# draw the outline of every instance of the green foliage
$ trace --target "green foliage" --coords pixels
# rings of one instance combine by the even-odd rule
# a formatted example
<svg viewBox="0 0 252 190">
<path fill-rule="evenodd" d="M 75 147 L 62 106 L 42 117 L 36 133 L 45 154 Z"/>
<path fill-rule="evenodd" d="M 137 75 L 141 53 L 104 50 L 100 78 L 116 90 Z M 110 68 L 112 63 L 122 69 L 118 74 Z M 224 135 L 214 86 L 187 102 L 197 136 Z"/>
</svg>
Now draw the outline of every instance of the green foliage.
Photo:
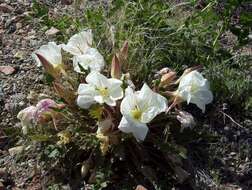
<svg viewBox="0 0 252 190">
<path fill-rule="evenodd" d="M 67 28 L 68 30 L 73 23 L 73 19 L 70 16 L 66 15 L 64 15 L 60 17 L 54 18 L 50 18 L 50 16 L 48 14 L 49 10 L 47 6 L 46 5 L 34 0 L 33 3 L 32 8 L 33 16 L 41 19 L 41 23 L 39 23 L 43 26 L 47 26 L 47 29 L 53 27 L 54 27 L 61 31 L 62 32 L 57 35 L 57 40 L 62 41 L 63 41 L 68 37 L 66 34 Z"/>
<path fill-rule="evenodd" d="M 250 1 L 248 0 L 231 0 L 220 4 L 224 7 L 224 11 L 220 11 L 220 15 L 219 19 L 224 21 L 227 30 L 229 29 L 232 33 L 238 37 L 238 40 L 240 45 L 244 45 L 248 43 L 249 41 L 248 36 L 251 31 L 252 19 L 252 15 L 250 11 L 243 8 L 249 5 Z M 237 23 L 233 23 L 232 21 L 233 17 L 237 17 L 238 15 L 239 13 L 239 22 Z"/>
<path fill-rule="evenodd" d="M 36 14 L 36 17 L 41 17 L 47 15 L 47 14 L 49 10 L 47 6 L 43 4 L 41 4 L 37 1 L 35 0 L 31 1 L 33 2 L 32 10 L 35 16 Z"/>
<path fill-rule="evenodd" d="M 251 15 L 246 12 L 241 13 L 240 23 L 241 27 L 235 34 L 234 27 L 240 26 L 231 24 L 233 16 L 235 10 L 239 8 L 244 1 L 229 1 L 223 5 L 215 1 L 207 1 L 205 6 L 201 9 L 193 9 L 197 2 L 176 4 L 168 3 L 164 3 L 158 0 L 152 1 L 126 1 L 120 0 L 112 2 L 107 9 L 101 5 L 95 9 L 87 7 L 84 17 L 84 22 L 80 23 L 79 28 L 92 28 L 94 31 L 95 41 L 104 55 L 110 55 L 118 49 L 126 39 L 128 40 L 130 48 L 129 56 L 129 62 L 127 66 L 125 72 L 130 72 L 134 81 L 140 81 L 136 85 L 141 86 L 144 81 L 151 82 L 153 73 L 163 67 L 169 67 L 181 72 L 184 68 L 199 65 L 204 66 L 205 73 L 210 77 L 212 86 L 217 98 L 224 102 L 227 101 L 237 106 L 241 109 L 246 105 L 242 103 L 247 101 L 248 95 L 250 89 L 249 74 L 242 72 L 248 68 L 248 58 L 236 53 L 238 47 L 234 46 L 230 51 L 226 49 L 222 42 L 222 35 L 231 30 L 238 38 L 240 45 L 244 44 L 248 37 L 249 26 L 251 26 Z M 107 63 L 111 62 L 112 57 L 106 56 Z M 224 89 L 225 93 L 221 94 Z M 218 11 L 223 9 L 226 11 Z"/>
</svg>

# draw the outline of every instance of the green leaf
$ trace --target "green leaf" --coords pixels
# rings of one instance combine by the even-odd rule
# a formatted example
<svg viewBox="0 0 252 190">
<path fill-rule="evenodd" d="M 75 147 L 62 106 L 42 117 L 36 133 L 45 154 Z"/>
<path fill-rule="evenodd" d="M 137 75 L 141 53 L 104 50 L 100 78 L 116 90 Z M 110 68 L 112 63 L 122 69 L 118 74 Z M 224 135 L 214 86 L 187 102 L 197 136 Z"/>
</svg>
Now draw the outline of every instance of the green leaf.
<svg viewBox="0 0 252 190">
<path fill-rule="evenodd" d="M 50 136 L 46 135 L 41 135 L 37 134 L 39 135 L 34 135 L 30 136 L 31 139 L 35 141 L 41 142 L 45 142 L 50 140 Z"/>
</svg>

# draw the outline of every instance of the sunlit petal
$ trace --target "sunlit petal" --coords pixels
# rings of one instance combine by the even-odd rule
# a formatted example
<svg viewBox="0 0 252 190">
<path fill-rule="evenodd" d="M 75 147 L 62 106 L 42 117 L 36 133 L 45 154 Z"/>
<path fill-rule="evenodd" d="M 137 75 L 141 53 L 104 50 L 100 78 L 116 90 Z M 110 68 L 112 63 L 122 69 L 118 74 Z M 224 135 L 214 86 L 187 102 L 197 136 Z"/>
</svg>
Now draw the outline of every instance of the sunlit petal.
<svg viewBox="0 0 252 190">
<path fill-rule="evenodd" d="M 59 46 L 54 42 L 50 42 L 46 45 L 43 45 L 37 50 L 32 54 L 32 56 L 35 60 L 37 64 L 37 66 L 42 66 L 42 64 L 38 57 L 37 57 L 36 53 L 39 54 L 45 58 L 48 62 L 54 66 L 61 64 L 62 64 L 62 58 L 61 51 L 61 47 Z"/>
<path fill-rule="evenodd" d="M 66 45 L 62 45 L 62 48 L 66 51 L 72 54 L 73 55 L 80 55 L 84 54 L 87 49 L 91 47 L 92 43 L 92 31 L 90 30 L 86 30 L 74 35 L 71 37 Z"/>
<path fill-rule="evenodd" d="M 80 55 L 77 55 L 73 57 L 73 66 L 75 71 L 81 73 L 82 73 L 80 66 L 84 69 L 86 70 L 90 69 L 92 71 L 100 71 L 104 68 L 105 62 L 103 56 L 99 53 L 97 49 L 93 48 L 90 48 L 86 50 L 84 54 Z"/>
<path fill-rule="evenodd" d="M 177 92 L 178 96 L 188 103 L 188 104 L 191 103 L 196 104 L 202 111 L 203 113 L 205 110 L 205 105 L 211 103 L 213 100 L 213 95 L 209 88 L 209 84 L 207 80 L 197 71 L 192 71 L 181 78 Z"/>
<path fill-rule="evenodd" d="M 121 121 L 118 127 L 119 129 L 120 130 L 125 133 L 132 133 L 135 138 L 139 141 L 143 141 L 145 138 L 147 134 L 149 129 L 148 128 L 146 124 L 137 123 L 131 122 L 133 121 L 128 120 L 124 117 L 122 117 Z"/>
<path fill-rule="evenodd" d="M 82 105 L 82 108 L 87 109 L 90 105 L 95 103 L 104 104 L 104 103 L 110 106 L 116 106 L 116 100 L 123 98 L 123 90 L 121 87 L 122 82 L 120 80 L 114 79 L 109 79 L 103 75 L 96 71 L 91 71 L 86 78 L 86 82 L 89 84 L 80 84 L 78 90 L 78 91 L 79 96 L 77 97 L 85 103 L 83 103 L 77 100 L 78 105 Z M 87 99 L 87 107 L 85 101 L 83 99 L 80 99 L 82 96 Z"/>
<path fill-rule="evenodd" d="M 167 100 L 162 96 L 154 92 L 153 92 L 145 83 L 140 91 L 133 92 L 133 90 L 129 88 L 127 88 L 125 98 L 122 100 L 120 109 L 123 116 L 123 118 L 119 126 L 119 129 L 124 132 L 129 133 L 129 132 L 133 133 L 133 134 L 137 140 L 144 140 L 145 136 L 147 135 L 148 129 L 147 124 L 159 114 L 167 109 Z"/>
</svg>

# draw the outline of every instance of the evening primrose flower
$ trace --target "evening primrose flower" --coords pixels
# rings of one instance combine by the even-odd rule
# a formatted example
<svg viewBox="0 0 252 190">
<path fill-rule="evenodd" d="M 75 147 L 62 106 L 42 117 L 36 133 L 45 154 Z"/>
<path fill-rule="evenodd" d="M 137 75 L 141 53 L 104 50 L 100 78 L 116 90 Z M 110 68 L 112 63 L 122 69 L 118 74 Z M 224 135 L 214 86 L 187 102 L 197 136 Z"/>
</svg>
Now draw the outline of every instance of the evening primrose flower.
<svg viewBox="0 0 252 190">
<path fill-rule="evenodd" d="M 54 68 L 57 67 L 61 66 L 62 64 L 61 46 L 58 45 L 54 42 L 50 42 L 46 45 L 43 45 L 37 50 L 32 54 L 32 56 L 35 60 L 37 64 L 39 67 L 43 65 L 43 64 L 37 55 L 38 54 L 45 58 Z"/>
<path fill-rule="evenodd" d="M 180 80 L 179 86 L 177 91 L 176 92 L 177 97 L 181 98 L 182 100 L 187 101 L 188 105 L 190 103 L 196 104 L 202 111 L 203 112 L 205 112 L 205 105 L 211 103 L 213 99 L 213 97 L 212 93 L 209 89 L 209 84 L 208 82 L 198 71 L 194 70 L 183 76 Z"/>
<path fill-rule="evenodd" d="M 78 95 L 77 102 L 78 106 L 82 108 L 87 109 L 93 104 L 97 103 L 102 104 L 106 104 L 110 106 L 115 106 L 116 104 L 116 100 L 122 99 L 123 95 L 123 89 L 121 88 L 122 82 L 121 80 L 111 78 L 109 79 L 107 78 L 103 75 L 98 72 L 94 71 L 91 71 L 86 78 L 86 80 L 87 84 L 80 84 L 78 90 Z"/>
<path fill-rule="evenodd" d="M 123 132 L 128 133 L 133 133 L 134 137 L 139 141 L 139 140 L 143 141 L 148 133 L 148 129 L 147 124 L 159 114 L 167 109 L 167 102 L 166 98 L 154 92 L 149 88 L 147 84 L 144 84 L 140 91 L 133 92 L 133 90 L 129 86 L 126 90 L 126 96 L 122 101 L 120 109 L 123 116 L 120 123 L 118 128 Z"/>
<path fill-rule="evenodd" d="M 93 48 L 88 48 L 85 52 L 84 54 L 76 56 L 73 57 L 73 66 L 75 71 L 79 73 L 81 73 L 83 72 L 80 66 L 84 69 L 86 70 L 90 69 L 92 71 L 100 71 L 104 68 L 105 62 L 103 56 L 99 53 L 97 49 Z"/>
<path fill-rule="evenodd" d="M 101 71 L 104 68 L 105 62 L 103 57 L 96 48 L 91 48 L 92 44 L 92 32 L 91 30 L 87 30 L 79 33 L 71 37 L 66 45 L 64 43 L 62 46 L 63 49 L 73 55 L 73 66 L 75 71 L 79 73 L 83 73 L 82 69 L 88 70 L 88 69 L 97 71 Z"/>
<path fill-rule="evenodd" d="M 55 119 L 57 118 L 58 114 L 59 113 L 53 110 L 56 109 L 62 109 L 64 108 L 64 104 L 58 104 L 54 101 L 51 99 L 47 98 L 39 101 L 36 106 L 30 106 L 22 110 L 18 113 L 17 117 L 21 122 L 23 134 L 27 134 L 29 128 L 33 126 L 33 125 L 40 124 L 47 122 L 50 120 L 53 120 L 55 126 Z"/>
<path fill-rule="evenodd" d="M 63 43 L 62 47 L 65 51 L 70 53 L 75 56 L 78 56 L 84 54 L 87 49 L 91 47 L 92 43 L 92 30 L 86 30 L 81 32 L 77 34 L 76 34 L 71 37 L 66 45 L 64 44 Z"/>
</svg>

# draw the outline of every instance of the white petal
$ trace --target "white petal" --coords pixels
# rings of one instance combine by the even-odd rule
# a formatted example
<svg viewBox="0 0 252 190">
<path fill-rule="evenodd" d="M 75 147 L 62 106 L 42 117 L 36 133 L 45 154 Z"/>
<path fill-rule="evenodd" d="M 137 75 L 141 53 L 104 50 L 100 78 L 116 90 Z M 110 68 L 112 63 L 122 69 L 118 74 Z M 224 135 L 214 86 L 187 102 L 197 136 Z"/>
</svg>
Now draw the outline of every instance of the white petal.
<svg viewBox="0 0 252 190">
<path fill-rule="evenodd" d="M 117 79 L 108 79 L 109 85 L 108 90 L 109 88 L 109 96 L 114 100 L 118 100 L 122 98 L 123 98 L 123 89 L 121 87 L 122 83 L 123 82 Z"/>
<path fill-rule="evenodd" d="M 179 85 L 180 87 L 185 86 L 191 85 L 192 83 L 193 82 L 199 85 L 199 86 L 203 86 L 201 85 L 204 84 L 206 80 L 199 72 L 195 70 L 196 71 L 193 71 L 189 73 L 182 77 L 182 78 Z"/>
<path fill-rule="evenodd" d="M 97 49 L 93 48 L 89 48 L 84 54 L 76 56 L 73 57 L 73 62 L 74 70 L 77 72 L 81 73 L 81 69 L 79 67 L 80 64 L 85 70 L 91 69 L 89 70 L 93 71 L 100 71 L 104 68 L 105 62 L 103 56 L 99 53 Z"/>
<path fill-rule="evenodd" d="M 78 88 L 78 94 L 81 95 L 88 95 L 92 96 L 96 95 L 96 92 L 94 86 L 93 86 L 89 84 L 85 84 L 81 83 Z"/>
<path fill-rule="evenodd" d="M 118 127 L 119 130 L 125 133 L 130 133 L 132 131 L 131 128 L 130 123 L 125 119 L 127 118 L 123 117 L 122 118 Z"/>
<path fill-rule="evenodd" d="M 154 92 L 145 84 L 144 84 L 141 90 L 137 95 L 138 101 L 138 105 L 141 111 L 142 111 L 141 122 L 145 123 L 149 123 L 152 119 L 162 112 L 164 112 L 167 108 L 167 102 L 166 98 Z"/>
<path fill-rule="evenodd" d="M 135 94 L 132 94 L 132 96 L 127 95 L 126 98 L 125 96 L 121 103 L 120 110 L 123 116 L 127 118 L 131 118 L 132 117 L 131 114 L 131 110 L 135 109 L 137 104 L 137 100 L 136 99 Z"/>
<path fill-rule="evenodd" d="M 34 54 L 37 53 L 43 56 L 50 64 L 55 65 L 61 64 L 62 62 L 61 47 L 55 44 L 57 43 L 53 42 L 50 42 L 46 45 L 43 45 L 37 50 L 32 54 L 32 56 L 35 60 L 38 66 L 40 66 L 42 65 L 40 61 L 36 55 Z"/>
<path fill-rule="evenodd" d="M 213 99 L 213 97 L 212 93 L 209 89 L 209 84 L 207 80 L 198 72 L 197 71 L 193 71 L 188 74 L 182 77 L 178 89 L 178 93 L 181 98 L 189 103 L 193 103 L 197 105 L 204 113 L 205 110 L 205 105 L 210 103 Z"/>
<path fill-rule="evenodd" d="M 95 98 L 96 93 L 95 89 L 92 85 L 88 84 L 80 84 L 78 88 L 78 93 L 79 95 L 77 99 L 77 105 L 82 108 L 86 109 L 90 107 L 91 105 L 95 103 L 94 96 Z"/>
<path fill-rule="evenodd" d="M 149 129 L 148 128 L 146 124 L 136 123 L 132 121 L 128 120 L 124 117 L 122 117 L 121 121 L 118 127 L 118 129 L 122 131 L 122 132 L 129 133 L 133 133 L 134 137 L 139 141 L 143 141 L 145 138 L 147 134 Z"/>
<path fill-rule="evenodd" d="M 79 64 L 86 70 L 89 68 L 85 68 L 85 65 L 82 65 L 79 61 L 79 56 L 74 56 L 73 59 L 73 68 L 75 72 L 82 73 L 81 68 L 80 70 Z"/>
<path fill-rule="evenodd" d="M 91 30 L 87 30 L 85 31 L 84 31 L 74 35 L 71 37 L 66 45 L 62 45 L 62 48 L 66 51 L 72 54 L 73 55 L 80 55 L 84 53 L 92 44 L 92 32 Z"/>
<path fill-rule="evenodd" d="M 125 90 L 125 96 L 132 96 L 134 93 L 133 87 L 132 89 L 129 85 Z"/>
<path fill-rule="evenodd" d="M 91 105 L 95 103 L 94 98 L 93 96 L 85 95 L 79 95 L 77 98 L 77 105 L 82 108 L 84 109 L 88 109 Z"/>
<path fill-rule="evenodd" d="M 195 104 L 201 109 L 202 109 L 203 114 L 205 111 L 205 105 L 211 103 L 213 99 L 213 95 L 212 95 L 211 91 L 205 90 L 207 91 L 199 91 L 193 95 L 190 102 Z"/>
<path fill-rule="evenodd" d="M 102 104 L 105 102 L 104 97 L 100 95 L 96 95 L 95 97 L 94 95 L 94 100 L 99 103 Z"/>
<path fill-rule="evenodd" d="M 92 71 L 87 75 L 86 79 L 87 83 L 91 84 L 96 87 L 108 87 L 109 85 L 108 79 L 103 75 L 96 71 Z"/>
<path fill-rule="evenodd" d="M 116 100 L 112 99 L 109 97 L 107 98 L 105 98 L 104 101 L 107 105 L 112 106 L 116 106 Z"/>
<path fill-rule="evenodd" d="M 41 67 L 42 65 L 41 61 L 40 60 L 36 54 L 34 53 L 32 53 L 32 57 L 35 61 L 38 67 Z"/>
<path fill-rule="evenodd" d="M 37 111 L 37 108 L 34 106 L 30 106 L 22 110 L 18 113 L 17 118 L 20 120 L 23 127 L 25 126 L 27 127 L 32 126 L 36 111 Z"/>
</svg>

